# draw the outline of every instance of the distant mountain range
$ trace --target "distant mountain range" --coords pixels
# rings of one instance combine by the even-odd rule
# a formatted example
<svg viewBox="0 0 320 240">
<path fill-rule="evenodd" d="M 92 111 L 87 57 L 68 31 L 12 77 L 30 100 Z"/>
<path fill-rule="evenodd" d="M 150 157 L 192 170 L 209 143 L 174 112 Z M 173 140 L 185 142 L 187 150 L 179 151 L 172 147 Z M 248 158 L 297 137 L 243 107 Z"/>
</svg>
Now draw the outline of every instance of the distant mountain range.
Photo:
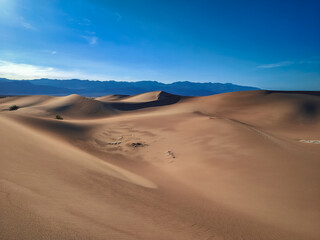
<svg viewBox="0 0 320 240">
<path fill-rule="evenodd" d="M 95 97 L 113 94 L 132 95 L 153 91 L 163 91 L 178 95 L 189 96 L 203 96 L 212 95 L 220 93 L 251 90 L 258 90 L 258 88 L 246 86 L 242 86 L 229 83 L 224 84 L 220 83 L 202 83 L 183 81 L 185 82 L 176 82 L 168 84 L 152 81 L 125 82 L 111 81 L 94 81 L 73 79 L 69 80 L 45 79 L 23 80 L 11 80 L 3 78 L 0 78 L 0 95 L 54 95 L 58 96 L 61 95 L 76 94 Z"/>
</svg>

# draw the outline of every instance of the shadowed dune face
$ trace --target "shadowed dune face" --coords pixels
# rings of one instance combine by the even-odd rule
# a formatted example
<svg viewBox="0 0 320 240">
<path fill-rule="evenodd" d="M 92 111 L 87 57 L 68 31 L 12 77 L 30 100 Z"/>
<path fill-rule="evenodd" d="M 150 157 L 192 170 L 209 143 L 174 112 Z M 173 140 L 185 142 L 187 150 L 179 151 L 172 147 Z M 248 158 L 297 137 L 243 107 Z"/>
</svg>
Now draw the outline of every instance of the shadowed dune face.
<svg viewBox="0 0 320 240">
<path fill-rule="evenodd" d="M 182 97 L 177 95 L 172 94 L 162 91 L 156 91 L 154 92 L 150 92 L 137 95 L 133 96 L 130 96 L 123 99 L 121 99 L 123 103 L 124 102 L 142 103 L 159 101 L 170 99 L 179 99 Z"/>
<path fill-rule="evenodd" d="M 113 103 L 110 105 L 114 108 L 118 110 L 125 111 L 129 111 L 153 107 L 157 107 L 174 104 L 180 101 L 182 98 L 181 96 L 170 94 L 162 91 L 158 91 L 156 92 L 152 92 L 138 95 L 121 99 L 121 102 Z"/>
<path fill-rule="evenodd" d="M 0 239 L 184 239 L 229 239 L 314 240 L 319 239 L 320 211 L 320 147 L 320 96 L 315 92 L 248 91 L 223 94 L 205 97 L 187 98 L 162 92 L 154 92 L 132 96 L 107 96 L 93 99 L 74 95 L 63 97 L 30 96 L 0 98 Z M 7 111 L 13 104 L 21 107 L 15 111 Z M 62 115 L 64 120 L 54 120 L 56 114 Z"/>
<path fill-rule="evenodd" d="M 101 102 L 109 102 L 121 100 L 121 99 L 129 97 L 129 95 L 109 95 L 105 96 L 96 98 L 95 99 Z"/>
</svg>

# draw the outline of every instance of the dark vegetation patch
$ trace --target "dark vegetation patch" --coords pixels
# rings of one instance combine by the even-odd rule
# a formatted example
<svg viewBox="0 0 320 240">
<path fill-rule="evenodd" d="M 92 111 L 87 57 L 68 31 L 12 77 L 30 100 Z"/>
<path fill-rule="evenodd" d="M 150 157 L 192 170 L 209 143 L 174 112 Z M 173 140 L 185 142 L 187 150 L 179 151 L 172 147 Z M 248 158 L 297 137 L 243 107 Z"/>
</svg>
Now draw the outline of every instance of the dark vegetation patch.
<svg viewBox="0 0 320 240">
<path fill-rule="evenodd" d="M 56 115 L 55 119 L 56 118 L 58 120 L 63 120 L 63 117 L 60 115 Z"/>
<path fill-rule="evenodd" d="M 19 109 L 20 107 L 16 105 L 12 105 L 11 107 L 10 105 L 9 111 L 14 111 Z"/>
<path fill-rule="evenodd" d="M 129 144 L 130 146 L 135 148 L 138 147 L 143 147 L 148 145 L 140 142 L 134 142 Z"/>
</svg>

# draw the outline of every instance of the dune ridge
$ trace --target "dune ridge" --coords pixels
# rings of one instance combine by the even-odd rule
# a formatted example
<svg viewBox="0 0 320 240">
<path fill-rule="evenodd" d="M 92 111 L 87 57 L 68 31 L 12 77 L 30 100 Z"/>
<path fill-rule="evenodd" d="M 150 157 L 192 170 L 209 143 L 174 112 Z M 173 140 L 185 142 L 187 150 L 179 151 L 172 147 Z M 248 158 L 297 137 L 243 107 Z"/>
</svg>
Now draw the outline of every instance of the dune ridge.
<svg viewBox="0 0 320 240">
<path fill-rule="evenodd" d="M 314 92 L 250 91 L 229 93 L 203 97 L 185 97 L 158 91 L 131 96 L 113 95 L 96 98 L 87 98 L 75 94 L 63 97 L 33 96 L 5 97 L 0 99 L 0 211 L 0 239 L 175 239 L 224 239 L 317 240 L 320 235 L 320 187 L 320 145 L 311 143 L 320 139 L 320 93 Z M 15 104 L 21 107 L 15 111 L 9 111 L 9 107 Z M 56 114 L 63 116 L 63 120 L 54 119 Z"/>
</svg>

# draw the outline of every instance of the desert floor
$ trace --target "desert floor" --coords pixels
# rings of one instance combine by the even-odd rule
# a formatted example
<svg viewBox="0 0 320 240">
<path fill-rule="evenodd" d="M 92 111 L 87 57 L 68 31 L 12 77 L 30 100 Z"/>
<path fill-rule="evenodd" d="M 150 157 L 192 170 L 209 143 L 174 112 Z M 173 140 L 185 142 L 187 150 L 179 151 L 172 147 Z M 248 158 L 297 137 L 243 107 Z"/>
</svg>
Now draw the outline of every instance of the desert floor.
<svg viewBox="0 0 320 240">
<path fill-rule="evenodd" d="M 205 240 L 227 240 L 231 239 L 248 240 L 276 239 L 283 240 L 320 240 L 320 92 L 289 92 L 249 91 L 216 95 L 205 97 L 182 97 L 162 92 L 152 92 L 134 96 L 124 96 L 116 95 L 97 98 L 88 98 L 76 95 L 62 97 L 40 96 L 0 97 L 0 239 L 35 240 L 63 239 L 162 240 L 190 239 Z M 19 105 L 19 110 L 9 111 L 11 105 Z M 63 120 L 54 119 L 57 114 L 62 116 Z"/>
</svg>

